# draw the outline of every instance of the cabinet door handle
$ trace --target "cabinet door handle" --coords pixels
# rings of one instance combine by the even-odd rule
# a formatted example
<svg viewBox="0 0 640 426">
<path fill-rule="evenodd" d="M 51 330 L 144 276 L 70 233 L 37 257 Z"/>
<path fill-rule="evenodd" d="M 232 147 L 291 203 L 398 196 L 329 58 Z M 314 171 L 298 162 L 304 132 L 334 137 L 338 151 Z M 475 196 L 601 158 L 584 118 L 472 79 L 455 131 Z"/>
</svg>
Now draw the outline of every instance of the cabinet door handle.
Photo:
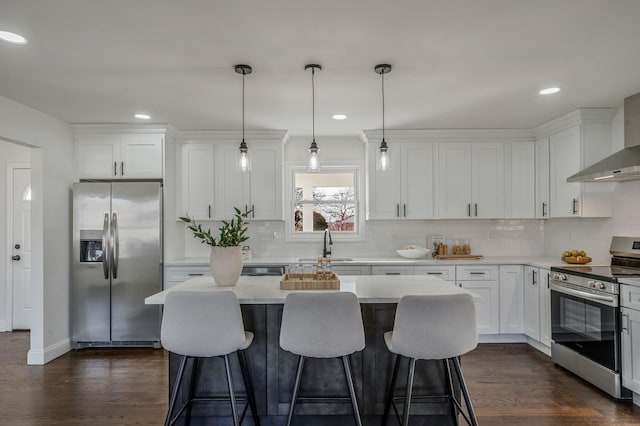
<svg viewBox="0 0 640 426">
<path fill-rule="evenodd" d="M 475 203 L 475 208 L 474 206 L 475 210 L 475 215 L 477 218 L 478 214 L 478 205 L 479 204 Z"/>
<path fill-rule="evenodd" d="M 399 206 L 399 204 L 397 204 L 397 210 L 396 208 L 397 212 L 397 217 L 400 217 Z"/>
<path fill-rule="evenodd" d="M 407 215 L 407 211 L 406 204 L 403 204 L 404 217 L 408 216 Z"/>
<path fill-rule="evenodd" d="M 471 203 L 468 203 L 468 216 L 471 217 Z"/>
<path fill-rule="evenodd" d="M 546 215 L 546 204 L 544 201 L 542 204 L 542 217 L 545 217 Z"/>
<path fill-rule="evenodd" d="M 203 276 L 203 274 L 201 273 L 188 273 L 188 276 Z"/>
<path fill-rule="evenodd" d="M 578 201 L 579 200 L 575 198 L 571 201 L 573 201 L 573 205 L 572 210 L 573 210 L 573 214 L 577 214 L 578 212 L 577 205 Z"/>
<path fill-rule="evenodd" d="M 121 176 L 124 176 L 124 163 L 122 160 L 121 165 Z"/>
<path fill-rule="evenodd" d="M 427 272 L 427 275 L 441 275 L 444 273 L 440 272 Z"/>
<path fill-rule="evenodd" d="M 209 203 L 208 208 L 208 217 L 211 218 L 211 206 Z"/>
<path fill-rule="evenodd" d="M 623 331 L 626 331 L 626 334 L 629 334 L 629 318 L 628 314 L 622 314 L 622 324 L 621 326 Z"/>
<path fill-rule="evenodd" d="M 399 272 L 385 272 L 385 275 L 401 275 L 401 273 Z"/>
<path fill-rule="evenodd" d="M 534 285 L 534 287 L 537 283 L 537 273 L 534 269 L 532 272 L 532 285 Z"/>
<path fill-rule="evenodd" d="M 252 205 L 252 210 L 251 208 L 252 214 L 252 218 L 255 218 L 255 207 L 253 203 Z"/>
<path fill-rule="evenodd" d="M 485 275 L 485 272 L 470 272 L 470 275 Z"/>
<path fill-rule="evenodd" d="M 117 176 L 117 163 L 118 162 L 114 161 L 114 176 Z"/>
</svg>

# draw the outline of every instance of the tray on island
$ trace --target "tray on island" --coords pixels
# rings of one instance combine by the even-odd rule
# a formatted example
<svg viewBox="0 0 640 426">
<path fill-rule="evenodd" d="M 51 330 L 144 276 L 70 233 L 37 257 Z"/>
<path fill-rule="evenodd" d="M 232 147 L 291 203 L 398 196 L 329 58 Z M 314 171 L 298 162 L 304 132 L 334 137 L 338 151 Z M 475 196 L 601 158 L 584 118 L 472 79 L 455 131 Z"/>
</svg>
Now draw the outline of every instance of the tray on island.
<svg viewBox="0 0 640 426">
<path fill-rule="evenodd" d="M 438 259 L 446 259 L 451 260 L 460 259 L 465 260 L 463 259 L 472 260 L 477 260 L 482 259 L 485 257 L 481 255 L 436 255 L 435 258 Z"/>
<path fill-rule="evenodd" d="M 340 288 L 340 281 L 338 277 L 335 273 L 331 273 L 330 279 L 320 280 L 315 279 L 315 274 L 285 274 L 280 281 L 280 290 L 334 290 Z"/>
</svg>

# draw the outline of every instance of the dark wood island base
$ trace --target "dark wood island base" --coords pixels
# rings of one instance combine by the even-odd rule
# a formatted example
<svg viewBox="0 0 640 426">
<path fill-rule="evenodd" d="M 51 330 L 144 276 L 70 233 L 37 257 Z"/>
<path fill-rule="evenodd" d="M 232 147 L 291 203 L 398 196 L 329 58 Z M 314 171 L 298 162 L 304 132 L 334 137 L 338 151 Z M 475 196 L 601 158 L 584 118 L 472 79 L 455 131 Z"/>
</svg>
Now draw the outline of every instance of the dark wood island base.
<svg viewBox="0 0 640 426">
<path fill-rule="evenodd" d="M 297 366 L 298 357 L 279 348 L 279 337 L 283 304 L 246 304 L 241 307 L 246 330 L 252 331 L 255 335 L 253 343 L 246 352 L 252 381 L 255 390 L 258 413 L 262 426 L 285 425 Z M 385 346 L 383 334 L 393 328 L 396 303 L 361 303 L 367 348 L 351 356 L 353 378 L 364 424 L 379 426 L 381 422 L 387 388 L 389 384 L 394 358 Z M 306 361 L 299 397 L 311 396 L 334 397 L 349 396 L 340 359 L 310 359 Z M 350 403 L 305 402 L 302 398 L 296 405 L 293 424 L 306 426 L 325 425 L 354 425 Z M 443 361 L 418 361 L 414 383 L 414 395 L 443 395 L 447 386 Z M 222 358 L 200 360 L 201 373 L 196 385 L 196 396 L 228 396 L 223 362 Z M 455 425 L 449 402 L 445 400 L 434 400 L 429 402 L 411 403 L 412 425 Z M 195 403 L 191 411 L 191 425 L 233 425 L 229 401 Z M 181 357 L 171 352 L 169 359 L 169 392 L 172 390 Z M 403 395 L 406 382 L 407 363 L 405 359 L 402 365 L 396 388 L 396 395 Z M 236 354 L 232 358 L 235 389 L 240 392 L 244 391 Z M 191 375 L 186 371 L 178 401 L 183 401 L 183 396 L 189 388 Z M 252 425 L 253 421 L 249 409 L 243 424 Z M 397 424 L 392 409 L 389 424 Z M 176 424 L 187 425 L 183 416 Z M 459 398 L 459 389 L 454 379 L 455 392 Z M 242 402 L 239 409 L 245 409 Z"/>
</svg>

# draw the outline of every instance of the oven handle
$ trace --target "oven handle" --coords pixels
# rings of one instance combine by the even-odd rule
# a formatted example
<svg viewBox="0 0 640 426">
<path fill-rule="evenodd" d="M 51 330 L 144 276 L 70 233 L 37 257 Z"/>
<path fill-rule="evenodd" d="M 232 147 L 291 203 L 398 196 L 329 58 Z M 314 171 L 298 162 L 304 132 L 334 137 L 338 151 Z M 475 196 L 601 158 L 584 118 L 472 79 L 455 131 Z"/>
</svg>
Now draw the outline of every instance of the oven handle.
<svg viewBox="0 0 640 426">
<path fill-rule="evenodd" d="M 603 302 L 608 305 L 613 307 L 617 306 L 616 300 L 610 296 L 605 296 L 577 290 L 569 288 L 553 283 L 551 283 L 551 290 L 566 294 L 571 295 L 595 302 Z"/>
</svg>

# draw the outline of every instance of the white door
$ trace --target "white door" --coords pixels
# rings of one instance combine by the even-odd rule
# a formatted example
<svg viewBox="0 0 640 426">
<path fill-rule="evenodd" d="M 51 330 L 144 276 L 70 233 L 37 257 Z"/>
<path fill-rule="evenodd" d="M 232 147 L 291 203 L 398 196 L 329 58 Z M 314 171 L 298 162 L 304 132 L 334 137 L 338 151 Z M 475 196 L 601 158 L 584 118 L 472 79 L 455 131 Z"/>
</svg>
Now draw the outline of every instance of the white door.
<svg viewBox="0 0 640 426">
<path fill-rule="evenodd" d="M 214 196 L 215 192 L 214 187 L 214 144 L 186 144 L 182 146 L 182 206 L 178 213 L 178 217 L 186 215 L 197 220 L 211 220 L 214 216 Z"/>
<path fill-rule="evenodd" d="M 161 179 L 163 176 L 163 135 L 143 135 L 126 135 L 122 137 L 120 156 L 120 162 L 118 166 L 120 177 L 127 179 L 139 178 L 140 179 Z"/>
<path fill-rule="evenodd" d="M 580 215 L 580 202 L 581 184 L 577 182 L 566 183 L 566 178 L 580 171 L 581 166 L 580 153 L 580 126 L 575 126 L 550 136 L 550 217 L 572 217 Z"/>
<path fill-rule="evenodd" d="M 524 271 L 525 280 L 524 281 L 524 310 L 525 332 L 526 335 L 538 341 L 540 340 L 540 306 L 539 273 L 537 268 L 525 266 Z"/>
<path fill-rule="evenodd" d="M 505 191 L 504 178 L 504 144 L 498 143 L 480 143 L 478 144 L 472 144 L 472 164 L 471 168 L 472 172 L 471 178 L 472 196 L 471 216 L 481 218 L 502 218 L 505 216 L 504 211 L 504 195 Z"/>
<path fill-rule="evenodd" d="M 440 218 L 467 218 L 472 216 L 471 205 L 471 145 L 467 143 L 443 143 L 439 145 L 439 152 L 438 156 L 439 160 L 439 198 L 438 209 Z"/>
<path fill-rule="evenodd" d="M 282 209 L 282 196 L 283 192 L 282 183 L 282 145 L 279 141 L 275 143 L 259 142 L 250 147 L 252 160 L 250 175 L 250 196 L 251 204 L 250 208 L 254 209 L 251 219 L 264 220 L 283 220 Z"/>
<path fill-rule="evenodd" d="M 409 219 L 430 219 L 434 218 L 434 198 L 433 165 L 434 161 L 433 154 L 433 144 L 417 143 L 408 143 L 402 145 L 401 160 L 402 167 L 401 180 L 402 204 L 401 209 L 401 217 Z"/>
<path fill-rule="evenodd" d="M 550 215 L 549 211 L 550 186 L 549 182 L 550 174 L 550 169 L 549 138 L 545 137 L 535 141 L 536 151 L 536 190 L 535 203 L 536 218 L 548 218 Z"/>
<path fill-rule="evenodd" d="M 11 239 L 12 249 L 12 294 L 13 302 L 12 329 L 30 329 L 31 325 L 32 298 L 31 273 L 31 238 L 30 209 L 31 201 L 30 168 L 14 168 L 13 173 L 13 223 Z"/>
</svg>

